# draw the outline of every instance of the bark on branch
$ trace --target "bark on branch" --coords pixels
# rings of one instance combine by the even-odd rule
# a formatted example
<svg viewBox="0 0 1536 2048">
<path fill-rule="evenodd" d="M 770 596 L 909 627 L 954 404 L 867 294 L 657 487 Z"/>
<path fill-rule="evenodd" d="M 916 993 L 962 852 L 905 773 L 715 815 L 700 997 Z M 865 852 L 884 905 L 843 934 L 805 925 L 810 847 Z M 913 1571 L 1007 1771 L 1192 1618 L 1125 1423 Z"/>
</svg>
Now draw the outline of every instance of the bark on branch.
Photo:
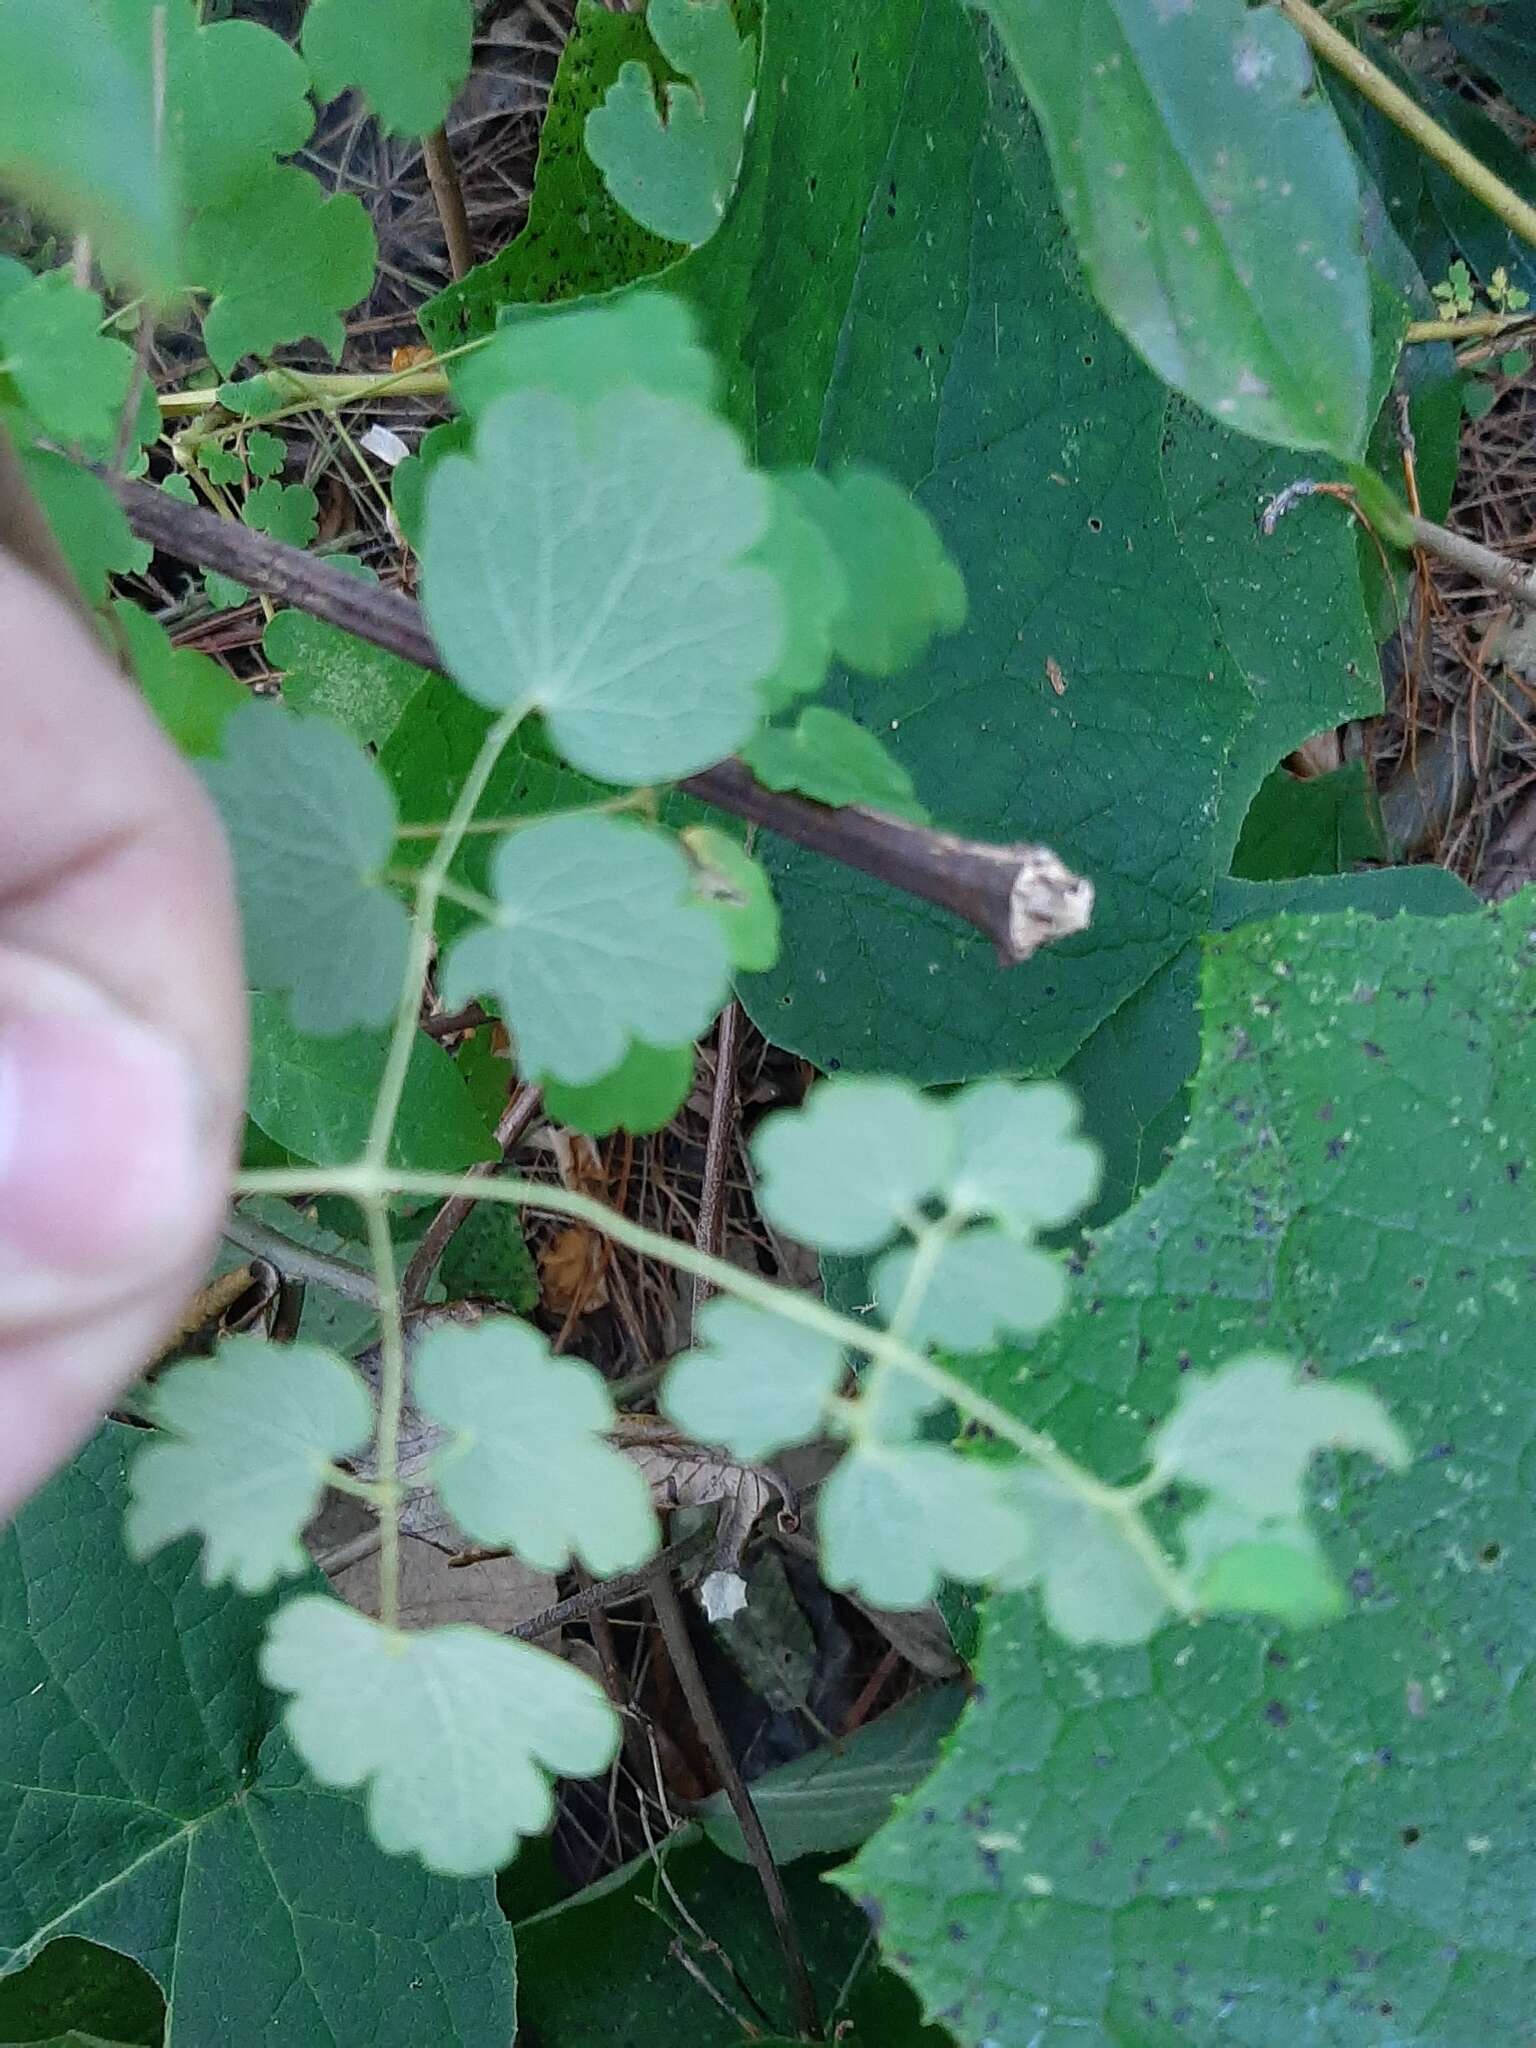
<svg viewBox="0 0 1536 2048">
<path fill-rule="evenodd" d="M 691 795 L 953 913 L 992 939 L 1003 966 L 1026 960 L 1042 945 L 1086 929 L 1094 902 L 1092 884 L 1071 872 L 1049 847 L 1030 844 L 992 845 L 921 827 L 863 807 L 834 808 L 760 786 L 741 762 L 729 759 L 681 783 Z M 130 479 L 109 478 L 135 533 L 164 553 L 203 568 L 215 569 L 427 669 L 444 670 L 418 603 L 400 592 L 366 584 L 313 556 Z"/>
</svg>

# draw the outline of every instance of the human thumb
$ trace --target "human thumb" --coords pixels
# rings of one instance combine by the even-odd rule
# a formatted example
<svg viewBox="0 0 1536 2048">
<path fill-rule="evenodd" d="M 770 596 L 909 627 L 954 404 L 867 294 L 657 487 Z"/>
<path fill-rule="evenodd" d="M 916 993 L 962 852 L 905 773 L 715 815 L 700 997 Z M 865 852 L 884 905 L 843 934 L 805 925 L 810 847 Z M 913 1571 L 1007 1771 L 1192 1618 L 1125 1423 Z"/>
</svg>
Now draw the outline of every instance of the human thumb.
<svg viewBox="0 0 1536 2048">
<path fill-rule="evenodd" d="M 201 787 L 92 634 L 50 591 L 0 553 L 0 988 L 0 1518 L 69 1454 L 157 1349 L 203 1272 L 217 1233 L 243 1097 L 244 995 L 227 851 Z"/>
</svg>

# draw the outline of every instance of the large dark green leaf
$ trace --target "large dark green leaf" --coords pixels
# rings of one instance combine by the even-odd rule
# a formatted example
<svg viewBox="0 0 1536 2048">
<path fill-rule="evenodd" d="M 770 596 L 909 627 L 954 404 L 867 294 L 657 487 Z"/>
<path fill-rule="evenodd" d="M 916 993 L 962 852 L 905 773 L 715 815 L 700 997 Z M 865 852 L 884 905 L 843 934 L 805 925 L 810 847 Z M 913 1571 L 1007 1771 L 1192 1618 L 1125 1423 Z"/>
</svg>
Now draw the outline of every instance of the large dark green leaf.
<svg viewBox="0 0 1536 2048">
<path fill-rule="evenodd" d="M 966 2044 L 1239 2042 L 1250 2048 L 1305 2042 L 1450 2048 L 1521 2038 L 1536 1998 L 1530 1638 L 1536 1518 L 1527 1465 L 1536 1430 L 1527 1305 L 1536 1246 L 1536 1191 L 1528 1157 L 1536 1110 L 1527 1034 L 1536 992 L 1536 905 L 1529 893 L 1498 912 L 1443 920 L 1286 917 L 1213 942 L 1205 979 L 1204 1061 L 1187 1142 L 1158 1186 L 1104 1235 L 1085 1267 L 1074 1315 L 1028 1359 L 998 1357 L 986 1385 L 1110 1478 L 1130 1477 L 1181 1379 L 1257 1343 L 1375 1386 L 1416 1451 L 1405 1475 L 1333 1461 L 1318 1476 L 1319 1523 L 1351 1607 L 1328 1631 L 1292 1636 L 1251 1621 L 1172 1627 L 1135 1652 L 1083 1654 L 1049 1638 L 1031 1598 L 1003 1598 L 990 1609 L 975 1701 L 938 1771 L 856 1861 L 846 1882 L 884 1909 L 883 1943 Z"/>
<path fill-rule="evenodd" d="M 296 1031 L 280 998 L 257 994 L 251 998 L 251 1067 L 247 1102 L 252 1121 L 295 1159 L 338 1166 L 357 1159 L 366 1141 L 390 1043 L 387 1032 L 354 1032 L 321 1040 Z M 419 1170 L 454 1172 L 496 1155 L 491 1129 L 446 1052 L 422 1033 L 413 1042 L 390 1155 L 396 1163 Z"/>
<path fill-rule="evenodd" d="M 558 1906 L 517 1921 L 522 2033 L 532 2048 L 740 2048 L 752 2030 L 788 2024 L 783 1958 L 753 1870 L 723 1857 L 707 1844 L 683 1842 L 665 1853 L 665 1882 L 648 1859 Z M 827 1864 L 808 1860 L 783 1871 L 785 1886 L 823 2018 L 855 2023 L 848 2048 L 942 2048 L 943 2036 L 922 2026 L 909 1991 L 873 1962 L 867 1927 L 861 1915 L 821 1883 Z"/>
<path fill-rule="evenodd" d="M 1356 167 L 1327 101 L 1312 89 L 1312 62 L 1299 33 L 1272 10 L 1230 0 L 1183 6 L 1150 0 L 983 0 L 1025 85 L 1049 147 L 1061 200 L 1100 304 L 1159 375 L 1225 423 L 1267 441 L 1357 458 L 1367 434 L 1371 320 Z"/>
<path fill-rule="evenodd" d="M 775 457 L 804 446 L 884 462 L 913 484 L 962 564 L 972 599 L 972 621 L 911 674 L 878 684 L 839 682 L 832 697 L 884 732 L 939 821 L 988 838 L 1046 837 L 1095 882 L 1099 900 L 1090 932 L 1003 976 L 988 950 L 936 915 L 795 852 L 775 855 L 786 910 L 783 964 L 747 998 L 766 1031 L 823 1061 L 890 1067 L 933 1080 L 1004 1067 L 1051 1070 L 1202 931 L 1250 794 L 1290 745 L 1375 701 L 1375 660 L 1363 624 L 1350 538 L 1337 523 L 1311 518 L 1265 543 L 1252 524 L 1262 500 L 1294 472 L 1280 459 L 1173 405 L 1087 299 L 1055 209 L 1043 150 L 1000 55 L 975 65 L 972 27 L 944 0 L 904 10 L 911 64 L 897 66 L 898 35 L 866 35 L 859 50 L 868 123 L 888 90 L 883 150 L 856 168 L 867 211 L 849 218 L 852 175 L 824 162 L 837 121 L 812 100 L 819 77 L 835 92 L 833 30 L 782 8 L 780 34 L 798 37 L 804 132 L 780 115 L 777 160 L 758 176 L 765 204 L 806 208 L 805 185 L 832 186 L 825 227 L 811 214 L 795 227 L 818 248 L 817 281 L 798 313 L 807 367 L 827 380 L 816 417 L 774 385 L 778 355 L 753 380 L 758 438 Z M 709 305 L 729 303 L 726 240 L 675 273 Z M 772 296 L 777 283 L 766 261 L 751 289 Z M 1067 684 L 1059 697 L 1046 676 L 1050 658 Z"/>
<path fill-rule="evenodd" d="M 0 1981 L 0 2041 L 8 2048 L 55 2041 L 61 2035 L 136 2044 L 136 2048 L 160 2048 L 164 2034 L 165 2004 L 153 1979 L 125 1954 L 75 1937 L 64 1937 L 51 1941 L 28 1966 Z"/>
<path fill-rule="evenodd" d="M 807 854 L 766 844 L 786 913 L 782 964 L 746 989 L 748 1005 L 770 1036 L 827 1064 L 893 1068 L 933 1081 L 989 1070 L 1053 1071 L 1201 933 L 1251 795 L 1289 747 L 1376 702 L 1375 662 L 1363 625 L 1352 537 L 1330 507 L 1308 507 L 1269 543 L 1255 535 L 1253 512 L 1295 469 L 1170 401 L 1089 298 L 1058 213 L 1043 146 L 1001 49 L 957 0 L 774 0 L 765 17 L 758 101 L 736 198 L 712 241 L 664 275 L 698 307 L 726 370 L 729 408 L 761 462 L 868 460 L 914 489 L 963 568 L 972 606 L 969 623 L 905 676 L 832 682 L 829 701 L 887 740 L 938 822 L 991 839 L 1046 839 L 1095 882 L 1099 899 L 1091 931 L 1004 975 L 988 946 L 939 913 Z M 490 310 L 510 310 L 526 287 L 507 275 Z M 613 249 L 607 284 L 637 274 Z M 1046 672 L 1050 659 L 1067 683 L 1058 697 Z"/>
<path fill-rule="evenodd" d="M 1161 1173 L 1186 1124 L 1189 1085 L 1198 1066 L 1200 1034 L 1197 1008 L 1200 946 L 1194 942 L 1097 1031 L 1064 1072 L 1084 1102 L 1084 1129 L 1099 1143 L 1106 1163 L 1099 1198 L 1086 1221 L 1096 1226 L 1121 1213 L 1133 1196 Z M 1213 928 L 1226 931 L 1285 912 L 1356 911 L 1377 917 L 1450 915 L 1475 909 L 1477 900 L 1455 876 L 1432 866 L 1373 871 L 1350 877 L 1316 877 L 1261 883 L 1229 880 L 1218 885 L 1212 908 Z"/>
<path fill-rule="evenodd" d="M 298 1768 L 277 1730 L 275 1704 L 256 1681 L 256 1651 L 272 1603 L 206 1590 L 185 1544 L 140 1567 L 129 1562 L 121 1537 L 128 1432 L 108 1428 L 17 1519 L 0 1543 L 0 1840 L 0 1975 L 23 1968 L 56 1937 L 80 1935 L 138 1959 L 167 1997 L 166 2041 L 203 2048 L 409 2048 L 449 2040 L 462 2048 L 506 2048 L 513 2026 L 512 1944 L 489 1883 L 450 1883 L 376 1849 L 366 1832 L 360 1800 L 317 1788 Z"/>
</svg>

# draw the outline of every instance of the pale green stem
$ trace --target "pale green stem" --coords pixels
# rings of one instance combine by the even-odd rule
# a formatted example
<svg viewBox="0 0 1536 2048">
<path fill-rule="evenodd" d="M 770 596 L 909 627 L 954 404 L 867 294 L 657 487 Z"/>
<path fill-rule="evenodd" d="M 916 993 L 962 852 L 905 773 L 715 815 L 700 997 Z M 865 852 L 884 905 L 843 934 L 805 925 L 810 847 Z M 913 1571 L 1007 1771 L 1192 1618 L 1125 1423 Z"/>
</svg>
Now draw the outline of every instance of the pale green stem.
<svg viewBox="0 0 1536 2048">
<path fill-rule="evenodd" d="M 406 1379 L 404 1336 L 396 1263 L 385 1198 L 381 1195 L 362 1200 L 379 1297 L 380 1337 L 380 1387 L 375 1439 L 376 1484 L 385 1498 L 378 1512 L 380 1537 L 379 1618 L 382 1626 L 393 1631 L 399 1626 L 400 1552 L 398 1481 L 398 1449 Z"/>
<path fill-rule="evenodd" d="M 392 1038 L 362 1164 L 372 1168 L 377 1185 L 359 1198 L 376 1201 L 389 1193 L 384 1170 L 416 1033 L 421 993 L 430 959 L 436 912 L 462 839 L 501 755 L 527 710 L 520 704 L 503 713 L 491 727 L 464 782 L 444 833 L 418 880 L 410 949 Z"/>
<path fill-rule="evenodd" d="M 446 877 L 438 886 L 438 900 L 454 902 L 492 924 L 500 924 L 503 919 L 502 907 L 496 900 Z M 378 877 L 383 881 L 414 888 L 419 884 L 420 870 L 386 868 Z"/>
<path fill-rule="evenodd" d="M 714 1288 L 915 1377 L 1002 1440 L 1012 1444 L 1080 1501 L 1114 1518 L 1177 1612 L 1191 1612 L 1195 1605 L 1189 1590 L 1142 1518 L 1133 1492 L 1106 1484 L 1062 1452 L 1056 1444 L 892 1332 L 844 1316 L 813 1296 L 790 1290 L 685 1243 L 665 1237 L 587 1195 L 556 1186 L 509 1177 L 475 1181 L 475 1199 L 534 1209 L 583 1221 L 618 1244 L 710 1283 Z M 329 1193 L 376 1205 L 393 1193 L 446 1199 L 464 1191 L 460 1177 L 385 1167 L 366 1159 L 350 1167 L 250 1171 L 237 1177 L 236 1193 L 288 1196 Z"/>
<path fill-rule="evenodd" d="M 392 1187 L 387 1161 L 417 1031 L 421 994 L 430 960 L 438 904 L 449 885 L 448 871 L 498 760 L 525 712 L 521 706 L 507 710 L 491 727 L 462 786 L 444 834 L 418 881 L 408 956 L 391 1039 L 368 1138 L 352 1192 L 364 1212 L 378 1289 L 381 1342 L 379 1403 L 375 1444 L 376 1479 L 388 1502 L 380 1511 L 380 1620 L 387 1629 L 398 1627 L 400 1570 L 398 1482 L 398 1440 L 405 1393 L 406 1366 L 399 1284 L 387 1206 Z"/>
<path fill-rule="evenodd" d="M 654 811 L 654 790 L 640 788 L 600 802 L 512 816 L 473 820 L 465 829 L 465 836 L 492 835 L 503 836 L 554 820 L 592 815 L 615 815 L 635 811 L 649 814 Z M 439 838 L 448 828 L 447 824 L 434 822 L 396 826 L 397 840 L 426 840 Z"/>
<path fill-rule="evenodd" d="M 1315 52 L 1435 161 L 1526 242 L 1536 247 L 1536 210 L 1431 117 L 1306 0 L 1274 0 L 1280 12 L 1293 24 Z"/>
<path fill-rule="evenodd" d="M 915 1239 L 912 1263 L 897 1306 L 888 1323 L 889 1333 L 899 1338 L 905 1336 L 917 1311 L 925 1297 L 936 1267 L 953 1233 L 953 1219 L 948 1217 L 938 1223 L 919 1217 L 907 1225 Z"/>
<path fill-rule="evenodd" d="M 262 372 L 278 388 L 286 384 L 295 390 L 294 409 L 332 409 L 345 405 L 367 404 L 384 397 L 443 397 L 449 395 L 449 381 L 443 370 L 435 365 L 388 373 L 306 375 L 302 377 L 290 370 L 274 367 Z M 158 397 L 162 416 L 167 419 L 193 417 L 220 405 L 219 386 L 163 393 Z"/>
</svg>

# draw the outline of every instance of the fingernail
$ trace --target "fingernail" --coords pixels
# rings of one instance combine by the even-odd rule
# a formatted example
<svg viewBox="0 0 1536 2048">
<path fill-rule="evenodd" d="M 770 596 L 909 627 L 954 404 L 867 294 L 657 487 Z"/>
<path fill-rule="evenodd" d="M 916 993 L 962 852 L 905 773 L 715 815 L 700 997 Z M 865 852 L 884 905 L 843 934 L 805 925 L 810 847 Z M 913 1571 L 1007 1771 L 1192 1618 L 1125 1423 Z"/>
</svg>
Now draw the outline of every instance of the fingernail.
<svg viewBox="0 0 1536 2048">
<path fill-rule="evenodd" d="M 134 1020 L 106 1011 L 49 1016 L 0 1015 L 0 1249 L 14 1258 L 62 1270 L 115 1268 L 181 1254 L 189 1224 L 200 1211 L 207 1175 L 200 1138 L 200 1090 L 180 1049 Z"/>
</svg>

